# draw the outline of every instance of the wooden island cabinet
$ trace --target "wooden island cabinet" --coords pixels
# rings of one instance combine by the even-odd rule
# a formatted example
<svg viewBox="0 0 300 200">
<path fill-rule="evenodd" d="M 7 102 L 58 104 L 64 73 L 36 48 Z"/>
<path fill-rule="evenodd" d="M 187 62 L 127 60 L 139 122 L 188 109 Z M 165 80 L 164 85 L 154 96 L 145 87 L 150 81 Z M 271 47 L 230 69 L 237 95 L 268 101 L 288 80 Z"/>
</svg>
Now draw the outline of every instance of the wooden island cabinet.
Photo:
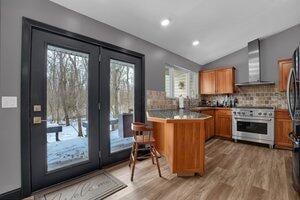
<svg viewBox="0 0 300 200">
<path fill-rule="evenodd" d="M 205 135 L 205 139 L 206 141 L 210 139 L 215 136 L 215 110 L 211 109 L 207 110 L 204 110 L 200 112 L 202 113 L 210 116 L 212 117 L 206 120 L 205 121 L 205 130 L 206 128 Z"/>
<path fill-rule="evenodd" d="M 203 175 L 205 170 L 205 122 L 212 117 L 200 113 L 183 110 L 153 110 L 147 112 L 147 120 L 153 123 L 152 124 L 154 129 L 153 135 L 156 141 L 156 148 L 160 154 L 161 154 L 166 158 L 172 173 L 175 173 L 179 176 L 192 176 L 196 173 Z"/>
</svg>

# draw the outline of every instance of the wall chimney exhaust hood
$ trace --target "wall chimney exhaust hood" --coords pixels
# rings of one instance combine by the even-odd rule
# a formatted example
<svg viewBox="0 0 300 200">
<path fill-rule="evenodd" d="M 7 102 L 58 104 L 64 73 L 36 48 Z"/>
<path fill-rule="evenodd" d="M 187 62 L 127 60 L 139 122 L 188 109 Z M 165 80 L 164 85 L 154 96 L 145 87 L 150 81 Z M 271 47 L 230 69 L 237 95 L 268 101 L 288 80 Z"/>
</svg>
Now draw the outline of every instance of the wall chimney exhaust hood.
<svg viewBox="0 0 300 200">
<path fill-rule="evenodd" d="M 261 78 L 261 72 L 260 53 L 260 43 L 259 38 L 248 43 L 248 72 L 249 82 L 247 82 L 236 84 L 236 86 L 241 86 L 268 85 L 275 84 L 274 82 L 266 81 L 262 81 Z"/>
</svg>

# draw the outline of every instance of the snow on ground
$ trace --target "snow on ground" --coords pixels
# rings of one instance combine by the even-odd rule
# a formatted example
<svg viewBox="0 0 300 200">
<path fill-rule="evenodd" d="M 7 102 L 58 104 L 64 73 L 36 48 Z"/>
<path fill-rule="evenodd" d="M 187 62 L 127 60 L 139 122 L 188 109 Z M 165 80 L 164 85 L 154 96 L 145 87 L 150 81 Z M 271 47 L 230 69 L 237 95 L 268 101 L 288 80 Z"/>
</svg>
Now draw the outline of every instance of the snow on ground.
<svg viewBox="0 0 300 200">
<path fill-rule="evenodd" d="M 77 163 L 88 160 L 88 137 L 86 137 L 86 128 L 82 127 L 84 137 L 78 137 L 77 126 L 77 122 L 71 122 L 71 126 L 60 125 L 49 123 L 47 125 L 48 127 L 53 126 L 62 126 L 62 132 L 59 133 L 59 141 L 55 141 L 55 133 L 47 133 L 47 153 L 48 171 L 54 170 L 59 168 Z M 128 138 L 121 138 L 118 133 L 119 129 L 111 131 L 110 135 L 111 139 L 111 153 L 126 149 L 131 147 L 132 141 L 132 137 Z"/>
</svg>

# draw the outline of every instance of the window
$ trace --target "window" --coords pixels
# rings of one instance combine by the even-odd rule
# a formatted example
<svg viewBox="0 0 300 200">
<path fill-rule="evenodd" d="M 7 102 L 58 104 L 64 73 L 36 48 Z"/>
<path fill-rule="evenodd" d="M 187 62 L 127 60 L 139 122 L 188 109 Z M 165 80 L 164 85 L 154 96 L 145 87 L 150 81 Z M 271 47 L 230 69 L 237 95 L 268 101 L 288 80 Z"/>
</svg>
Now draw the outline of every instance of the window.
<svg viewBox="0 0 300 200">
<path fill-rule="evenodd" d="M 181 94 L 184 98 L 188 96 L 192 98 L 196 98 L 198 95 L 198 74 L 194 72 L 182 68 L 176 67 L 166 66 L 165 69 L 165 88 L 166 96 L 170 98 L 179 97 Z"/>
</svg>

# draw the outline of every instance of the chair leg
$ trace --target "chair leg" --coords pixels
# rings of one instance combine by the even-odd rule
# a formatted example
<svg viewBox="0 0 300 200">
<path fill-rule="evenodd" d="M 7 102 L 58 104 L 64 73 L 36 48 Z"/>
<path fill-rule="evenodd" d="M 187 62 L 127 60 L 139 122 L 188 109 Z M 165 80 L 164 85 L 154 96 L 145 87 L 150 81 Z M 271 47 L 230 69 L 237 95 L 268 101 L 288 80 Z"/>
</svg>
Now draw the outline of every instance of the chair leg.
<svg viewBox="0 0 300 200">
<path fill-rule="evenodd" d="M 134 156 L 132 169 L 131 176 L 131 181 L 133 181 L 135 166 L 137 158 L 138 146 L 138 144 L 135 144 Z"/>
<path fill-rule="evenodd" d="M 133 143 L 132 146 L 131 153 L 130 154 L 129 167 L 131 167 L 132 160 L 133 154 L 134 156 L 135 143 Z"/>
<path fill-rule="evenodd" d="M 159 177 L 161 177 L 161 172 L 159 163 L 157 153 L 154 145 L 153 143 L 152 150 L 153 152 L 156 160 L 157 170 L 158 168 Z"/>
<path fill-rule="evenodd" d="M 152 161 L 153 166 L 155 164 L 154 159 L 154 155 L 152 151 L 152 146 L 150 144 L 150 153 Z"/>
</svg>

